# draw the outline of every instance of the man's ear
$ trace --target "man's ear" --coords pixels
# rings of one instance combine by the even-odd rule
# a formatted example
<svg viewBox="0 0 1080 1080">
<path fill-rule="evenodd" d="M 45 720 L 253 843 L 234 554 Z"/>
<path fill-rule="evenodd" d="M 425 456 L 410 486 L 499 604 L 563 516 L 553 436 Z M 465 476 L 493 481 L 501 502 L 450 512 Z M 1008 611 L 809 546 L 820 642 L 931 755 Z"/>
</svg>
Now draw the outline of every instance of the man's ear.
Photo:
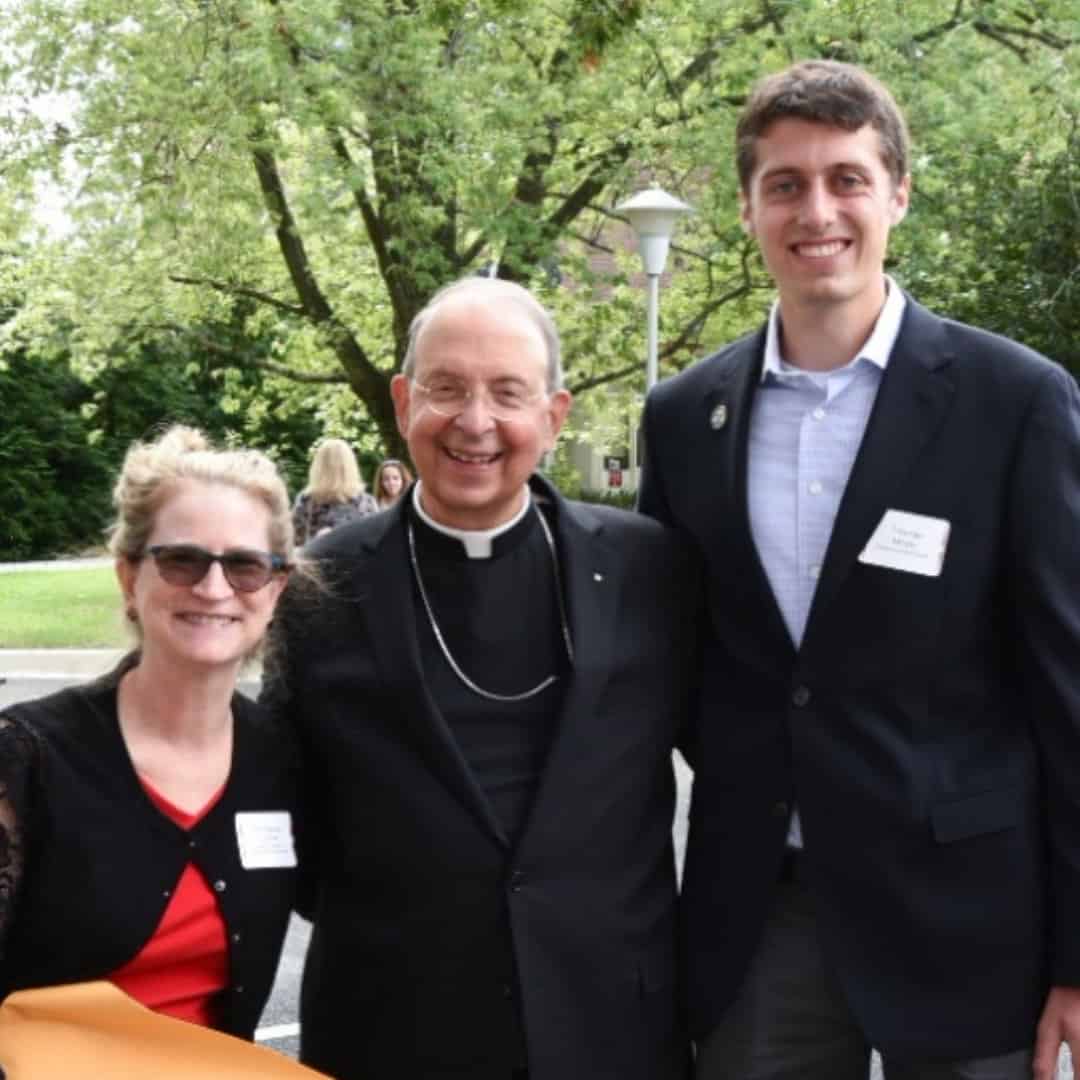
<svg viewBox="0 0 1080 1080">
<path fill-rule="evenodd" d="M 740 223 L 743 230 L 748 236 L 754 236 L 754 230 L 750 202 L 745 192 L 740 191 L 739 197 L 740 217 Z"/>
<path fill-rule="evenodd" d="M 393 376 L 390 386 L 390 390 L 398 429 L 403 438 L 408 439 L 411 389 L 409 377 L 399 373 Z"/>
<path fill-rule="evenodd" d="M 563 427 L 572 403 L 572 396 L 569 390 L 561 389 L 552 393 L 547 404 L 547 416 L 549 431 L 547 450 L 553 449 L 558 435 Z"/>
<path fill-rule="evenodd" d="M 890 210 L 891 225 L 898 225 L 906 215 L 909 206 L 911 183 L 910 175 L 906 175 L 896 187 L 892 194 Z"/>
</svg>

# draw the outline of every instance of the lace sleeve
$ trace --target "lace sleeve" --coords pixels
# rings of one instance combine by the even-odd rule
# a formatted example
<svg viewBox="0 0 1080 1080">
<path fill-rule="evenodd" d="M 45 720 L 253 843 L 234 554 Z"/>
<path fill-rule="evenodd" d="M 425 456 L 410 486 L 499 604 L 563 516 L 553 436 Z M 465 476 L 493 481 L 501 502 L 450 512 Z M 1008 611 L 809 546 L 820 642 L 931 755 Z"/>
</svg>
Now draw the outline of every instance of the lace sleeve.
<svg viewBox="0 0 1080 1080">
<path fill-rule="evenodd" d="M 294 533 L 294 542 L 297 547 L 303 546 L 309 538 L 310 513 L 309 506 L 309 497 L 302 493 L 297 496 L 292 509 L 292 517 Z"/>
<path fill-rule="evenodd" d="M 30 729 L 10 715 L 0 715 L 0 957 L 4 951 L 4 944 L 13 916 L 24 867 L 29 794 L 29 778 L 36 751 L 36 743 Z"/>
</svg>

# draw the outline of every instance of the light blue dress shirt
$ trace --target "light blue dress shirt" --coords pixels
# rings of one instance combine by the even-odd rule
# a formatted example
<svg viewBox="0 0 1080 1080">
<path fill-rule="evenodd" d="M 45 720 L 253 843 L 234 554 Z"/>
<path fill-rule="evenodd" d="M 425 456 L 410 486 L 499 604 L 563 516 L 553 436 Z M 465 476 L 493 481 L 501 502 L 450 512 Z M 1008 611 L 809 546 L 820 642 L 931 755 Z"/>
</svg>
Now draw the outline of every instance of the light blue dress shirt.
<svg viewBox="0 0 1080 1080">
<path fill-rule="evenodd" d="M 754 397 L 749 428 L 748 463 L 748 508 L 752 535 L 765 572 L 794 645 L 800 646 L 834 523 L 891 352 L 897 337 L 906 301 L 900 289 L 888 278 L 887 298 L 871 334 L 852 361 L 826 372 L 806 372 L 782 360 L 778 303 L 774 304 L 769 319 L 761 384 Z M 788 844 L 802 847 L 798 816 L 793 814 Z"/>
</svg>

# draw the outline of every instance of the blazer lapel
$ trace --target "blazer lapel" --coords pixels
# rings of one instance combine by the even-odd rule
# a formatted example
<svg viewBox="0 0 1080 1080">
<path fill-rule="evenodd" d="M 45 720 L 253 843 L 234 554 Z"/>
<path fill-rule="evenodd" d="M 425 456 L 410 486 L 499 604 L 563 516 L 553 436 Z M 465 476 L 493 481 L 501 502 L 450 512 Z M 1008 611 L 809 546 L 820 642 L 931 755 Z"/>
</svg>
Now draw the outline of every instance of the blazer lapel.
<svg viewBox="0 0 1080 1080">
<path fill-rule="evenodd" d="M 588 718 L 598 715 L 597 704 L 611 671 L 612 653 L 617 646 L 616 620 L 619 576 L 616 572 L 619 556 L 605 541 L 601 521 L 584 506 L 568 503 L 544 479 L 533 477 L 532 487 L 541 500 L 556 504 L 555 533 L 574 653 L 572 669 L 543 773 L 520 842 L 534 841 L 537 827 L 562 829 L 558 823 L 566 803 L 566 787 L 575 774 L 581 738 L 588 737 Z"/>
<path fill-rule="evenodd" d="M 909 298 L 901 330 L 884 375 L 868 425 L 837 515 L 804 636 L 805 645 L 828 611 L 832 600 L 887 509 L 905 509 L 894 505 L 895 492 L 947 415 L 954 389 L 947 376 L 948 359 L 941 320 Z"/>
<path fill-rule="evenodd" d="M 760 379 L 766 331 L 762 330 L 736 343 L 714 366 L 716 372 L 701 399 L 700 415 L 689 419 L 700 446 L 691 462 L 700 467 L 700 479 L 693 481 L 700 487 L 705 528 L 701 544 L 710 561 L 729 568 L 723 575 L 727 595 L 713 598 L 714 603 L 722 603 L 761 617 L 756 626 L 775 644 L 769 653 L 793 654 L 794 646 L 754 542 L 749 514 L 747 470 L 750 423 L 754 398 Z"/>
<path fill-rule="evenodd" d="M 420 657 L 406 532 L 407 504 L 412 495 L 406 495 L 388 515 L 387 527 L 380 536 L 374 536 L 366 543 L 368 576 L 362 587 L 367 597 L 360 603 L 368 640 L 372 644 L 387 700 L 393 702 L 401 727 L 402 737 L 411 740 L 436 775 L 504 847 L 508 841 L 470 769 L 446 721 L 429 692 Z"/>
</svg>

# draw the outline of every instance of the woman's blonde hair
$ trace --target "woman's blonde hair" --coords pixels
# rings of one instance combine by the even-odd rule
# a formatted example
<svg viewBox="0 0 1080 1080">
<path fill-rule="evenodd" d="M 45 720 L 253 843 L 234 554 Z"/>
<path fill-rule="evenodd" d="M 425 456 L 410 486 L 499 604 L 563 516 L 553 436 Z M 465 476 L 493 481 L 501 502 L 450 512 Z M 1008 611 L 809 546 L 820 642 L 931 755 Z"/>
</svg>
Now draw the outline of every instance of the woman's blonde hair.
<svg viewBox="0 0 1080 1080">
<path fill-rule="evenodd" d="M 365 490 L 355 456 L 350 446 L 343 439 L 329 438 L 320 444 L 311 463 L 306 494 L 316 502 L 331 503 L 349 501 Z"/>
<path fill-rule="evenodd" d="M 116 518 L 109 531 L 109 549 L 114 557 L 136 560 L 143 556 L 159 510 L 179 483 L 188 480 L 234 487 L 263 503 L 269 511 L 269 540 L 272 552 L 291 564 L 295 561 L 293 529 L 289 499 L 285 484 L 271 459 L 256 449 L 215 449 L 201 431 L 187 426 L 174 425 L 153 442 L 133 444 L 127 452 L 113 491 Z"/>
</svg>

